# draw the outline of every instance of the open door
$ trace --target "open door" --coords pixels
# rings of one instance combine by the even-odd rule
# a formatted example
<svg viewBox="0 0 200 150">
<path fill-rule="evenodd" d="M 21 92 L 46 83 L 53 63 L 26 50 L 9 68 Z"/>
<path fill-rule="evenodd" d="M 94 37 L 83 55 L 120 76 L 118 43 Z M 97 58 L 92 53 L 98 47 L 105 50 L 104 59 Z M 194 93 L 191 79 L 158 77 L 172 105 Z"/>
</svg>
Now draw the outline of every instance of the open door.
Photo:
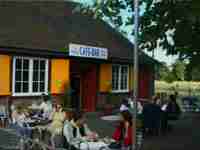
<svg viewBox="0 0 200 150">
<path fill-rule="evenodd" d="M 82 74 L 82 87 L 83 109 L 88 112 L 94 112 L 96 108 L 97 85 L 97 66 L 95 65 L 90 65 L 86 71 Z"/>
</svg>

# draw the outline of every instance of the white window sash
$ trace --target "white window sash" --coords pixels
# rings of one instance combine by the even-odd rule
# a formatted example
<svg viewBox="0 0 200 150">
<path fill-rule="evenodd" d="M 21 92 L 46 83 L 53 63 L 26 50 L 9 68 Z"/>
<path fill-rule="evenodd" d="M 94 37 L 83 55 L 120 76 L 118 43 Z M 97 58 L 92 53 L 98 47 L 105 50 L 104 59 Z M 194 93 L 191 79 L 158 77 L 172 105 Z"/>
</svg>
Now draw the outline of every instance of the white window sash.
<svg viewBox="0 0 200 150">
<path fill-rule="evenodd" d="M 113 90 L 112 88 L 112 92 L 115 93 L 122 93 L 129 92 L 129 66 L 127 65 L 119 65 L 116 64 L 112 66 L 118 66 L 119 70 L 118 68 L 118 89 L 117 90 Z M 126 89 L 122 89 L 121 84 L 121 80 L 122 76 L 121 71 L 122 67 L 127 67 L 127 79 L 125 80 L 127 80 L 126 84 L 127 82 Z"/>
<path fill-rule="evenodd" d="M 49 66 L 48 68 L 49 64 L 48 66 L 49 62 L 48 59 L 38 58 L 27 57 L 23 57 L 15 56 L 17 57 L 13 57 L 13 69 L 12 86 L 12 95 L 15 96 L 38 96 L 42 94 L 42 93 L 46 93 L 47 95 L 48 91 L 48 72 Z M 15 65 L 16 67 L 16 59 L 28 59 L 29 61 L 29 79 L 28 83 L 29 81 L 28 92 L 26 93 L 21 92 L 19 93 L 15 92 L 15 84 L 16 70 Z M 45 88 L 44 92 L 33 92 L 33 85 L 32 87 L 33 79 L 33 60 L 45 60 L 45 85 L 44 90 Z"/>
<path fill-rule="evenodd" d="M 127 68 L 127 72 L 126 77 L 127 75 L 126 80 L 127 85 L 126 83 L 126 89 L 122 89 L 121 85 L 121 81 L 122 81 L 120 78 L 120 86 L 119 90 L 121 91 L 128 92 L 129 90 L 129 66 L 127 65 L 121 65 L 120 68 L 120 74 L 122 69 L 122 67 L 126 67 Z M 121 79 L 122 78 L 122 74 L 121 73 L 120 75 Z"/>
<path fill-rule="evenodd" d="M 13 61 L 13 68 L 12 66 L 13 70 L 12 83 L 12 96 L 15 92 L 15 83 L 16 71 L 16 67 L 15 69 L 16 63 L 16 58 L 14 58 Z"/>
<path fill-rule="evenodd" d="M 46 63 L 45 66 L 46 64 L 45 71 L 45 92 L 47 95 L 48 91 L 48 80 L 49 82 L 48 78 L 48 75 L 49 71 L 48 73 L 49 67 L 49 61 L 47 60 L 44 62 Z"/>
<path fill-rule="evenodd" d="M 29 62 L 30 63 L 29 66 L 29 91 L 28 89 L 29 93 L 34 93 L 32 92 L 32 88 L 33 74 L 33 59 L 30 59 Z"/>
</svg>

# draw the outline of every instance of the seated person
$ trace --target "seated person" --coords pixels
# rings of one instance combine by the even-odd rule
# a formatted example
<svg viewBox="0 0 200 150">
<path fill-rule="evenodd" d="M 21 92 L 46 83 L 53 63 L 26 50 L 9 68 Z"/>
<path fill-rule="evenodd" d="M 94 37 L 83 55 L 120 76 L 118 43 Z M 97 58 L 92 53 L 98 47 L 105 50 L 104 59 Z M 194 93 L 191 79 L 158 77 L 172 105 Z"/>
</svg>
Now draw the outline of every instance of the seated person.
<svg viewBox="0 0 200 150">
<path fill-rule="evenodd" d="M 77 112 L 74 114 L 73 121 L 72 120 L 70 124 L 69 120 L 68 119 L 65 123 L 64 130 L 64 136 L 65 136 L 68 143 L 71 147 L 71 149 L 75 150 L 78 149 L 84 150 L 89 148 L 90 149 L 94 150 L 98 150 L 103 147 L 106 147 L 106 144 L 102 142 L 98 141 L 97 142 L 98 135 L 90 130 L 85 122 L 85 118 L 82 112 Z"/>
<path fill-rule="evenodd" d="M 62 110 L 62 106 L 59 104 L 58 103 L 55 107 L 55 111 L 51 114 L 50 119 L 51 121 L 52 119 L 52 122 L 49 127 L 50 128 L 48 128 L 51 134 L 54 135 L 62 135 L 64 121 L 65 115 L 63 111 Z"/>
<path fill-rule="evenodd" d="M 28 124 L 26 124 L 26 120 L 28 119 L 27 116 L 27 112 L 23 111 L 23 110 L 19 105 L 12 113 L 12 127 L 17 130 L 17 133 L 21 136 L 31 137 L 31 128 L 30 130 Z"/>
<path fill-rule="evenodd" d="M 42 112 L 42 116 L 45 118 L 49 118 L 50 114 L 52 111 L 52 105 L 50 101 L 48 101 L 48 97 L 44 94 L 42 94 L 42 97 L 43 101 L 40 105 L 39 108 Z"/>
<path fill-rule="evenodd" d="M 73 133 L 72 135 L 73 131 L 73 127 L 71 122 L 73 118 L 73 113 L 69 111 L 68 111 L 66 112 L 65 113 L 65 118 L 63 130 L 63 134 L 65 138 L 65 142 L 64 145 L 65 143 L 65 148 L 68 148 L 69 146 L 69 142 L 70 144 L 73 139 Z"/>
<path fill-rule="evenodd" d="M 132 117 L 131 113 L 127 110 L 125 110 L 120 113 L 122 120 L 119 125 L 116 129 L 113 135 L 113 138 L 116 142 L 115 146 L 111 144 L 109 147 L 112 149 L 112 148 L 116 148 L 121 149 L 123 147 L 129 149 L 127 148 L 131 148 L 132 142 Z M 115 147 L 116 146 L 118 147 Z"/>
<path fill-rule="evenodd" d="M 75 114 L 74 112 L 73 120 L 72 118 L 71 122 L 73 129 L 73 137 L 76 138 L 95 138 L 95 133 L 91 132 L 91 131 L 88 127 L 85 121 L 86 121 L 86 119 L 83 113 L 84 112 L 76 112 Z"/>
</svg>

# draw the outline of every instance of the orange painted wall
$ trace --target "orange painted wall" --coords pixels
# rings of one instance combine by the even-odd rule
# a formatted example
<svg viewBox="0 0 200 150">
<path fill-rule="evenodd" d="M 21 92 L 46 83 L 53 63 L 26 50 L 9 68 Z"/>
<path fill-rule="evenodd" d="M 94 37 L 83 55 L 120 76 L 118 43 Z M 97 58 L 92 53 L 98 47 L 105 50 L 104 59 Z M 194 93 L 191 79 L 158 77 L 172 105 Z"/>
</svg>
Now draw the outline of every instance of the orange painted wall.
<svg viewBox="0 0 200 150">
<path fill-rule="evenodd" d="M 69 86 L 70 80 L 70 64 L 69 60 L 63 59 L 52 59 L 51 62 L 51 91 L 52 94 L 59 94 L 63 93 L 63 88 L 65 84 L 68 84 Z"/>
<path fill-rule="evenodd" d="M 9 95 L 11 94 L 10 89 L 10 84 L 11 80 L 10 69 L 11 57 L 6 55 L 0 55 L 0 69 L 1 67 L 0 76 L 0 93 L 1 97 L 3 95 Z"/>
<path fill-rule="evenodd" d="M 102 92 L 109 92 L 110 88 L 111 90 L 112 82 L 112 64 L 102 64 L 100 65 L 100 69 L 99 84 L 99 91 Z"/>
</svg>

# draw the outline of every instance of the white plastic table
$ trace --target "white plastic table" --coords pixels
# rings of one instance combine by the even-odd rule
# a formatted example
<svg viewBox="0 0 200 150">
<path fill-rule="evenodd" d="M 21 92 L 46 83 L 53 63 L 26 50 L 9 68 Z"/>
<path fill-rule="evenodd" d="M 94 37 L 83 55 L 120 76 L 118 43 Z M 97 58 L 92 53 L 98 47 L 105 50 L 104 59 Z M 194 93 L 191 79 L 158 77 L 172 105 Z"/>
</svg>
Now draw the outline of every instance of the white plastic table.
<svg viewBox="0 0 200 150">
<path fill-rule="evenodd" d="M 105 116 L 101 117 L 102 120 L 109 121 L 121 121 L 121 117 L 118 115 L 108 115 L 110 116 Z"/>
<path fill-rule="evenodd" d="M 79 144 L 75 145 L 75 147 L 80 149 L 81 150 L 102 150 L 100 149 L 104 150 L 109 148 L 107 148 L 108 146 L 108 144 L 107 144 L 102 141 L 93 142 L 89 142 L 85 141 L 87 142 L 82 142 Z"/>
</svg>

